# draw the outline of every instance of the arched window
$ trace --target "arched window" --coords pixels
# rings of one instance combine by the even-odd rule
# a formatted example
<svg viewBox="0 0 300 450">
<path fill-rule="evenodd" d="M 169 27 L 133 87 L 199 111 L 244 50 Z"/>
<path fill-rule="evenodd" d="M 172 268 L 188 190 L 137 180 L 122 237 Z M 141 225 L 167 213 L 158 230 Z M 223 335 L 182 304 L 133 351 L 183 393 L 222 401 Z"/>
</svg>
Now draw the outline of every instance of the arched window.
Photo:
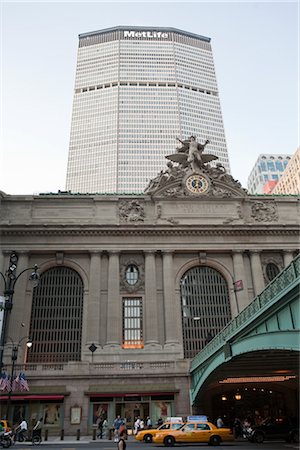
<svg viewBox="0 0 300 450">
<path fill-rule="evenodd" d="M 79 361 L 81 357 L 82 320 L 83 308 L 83 281 L 77 272 L 67 267 L 56 267 L 48 270 L 41 274 L 40 282 L 33 292 L 33 296 L 30 329 L 30 335 L 33 345 L 28 355 L 28 362 L 58 362 Z"/>
<path fill-rule="evenodd" d="M 280 270 L 276 264 L 274 263 L 268 263 L 266 266 L 266 273 L 268 281 L 270 282 L 279 274 Z"/>
<path fill-rule="evenodd" d="M 231 314 L 228 287 L 225 279 L 218 271 L 210 267 L 204 266 L 200 266 L 188 270 L 181 279 L 181 296 L 182 316 L 183 332 L 184 354 L 185 358 L 193 358 L 231 319 Z"/>
</svg>

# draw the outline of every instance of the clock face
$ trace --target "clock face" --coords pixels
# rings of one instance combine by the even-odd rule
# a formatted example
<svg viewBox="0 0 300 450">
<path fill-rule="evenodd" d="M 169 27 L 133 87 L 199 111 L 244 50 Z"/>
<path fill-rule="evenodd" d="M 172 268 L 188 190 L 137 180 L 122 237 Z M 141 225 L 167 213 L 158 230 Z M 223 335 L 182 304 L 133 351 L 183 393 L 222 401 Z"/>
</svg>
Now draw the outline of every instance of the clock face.
<svg viewBox="0 0 300 450">
<path fill-rule="evenodd" d="M 199 174 L 194 174 L 189 176 L 186 180 L 186 187 L 191 193 L 196 194 L 201 194 L 207 192 L 209 188 L 209 183 L 208 179 L 204 176 Z"/>
</svg>

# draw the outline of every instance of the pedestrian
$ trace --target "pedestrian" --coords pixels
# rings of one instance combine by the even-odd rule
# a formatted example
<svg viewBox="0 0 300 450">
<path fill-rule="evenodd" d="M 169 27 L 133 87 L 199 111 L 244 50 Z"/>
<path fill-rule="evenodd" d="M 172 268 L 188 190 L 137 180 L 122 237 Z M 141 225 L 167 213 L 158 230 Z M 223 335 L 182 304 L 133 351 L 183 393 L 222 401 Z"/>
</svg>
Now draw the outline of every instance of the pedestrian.
<svg viewBox="0 0 300 450">
<path fill-rule="evenodd" d="M 105 419 L 103 420 L 102 431 L 102 435 L 106 440 L 108 437 L 108 423 L 107 419 Z"/>
<path fill-rule="evenodd" d="M 25 435 L 27 431 L 28 427 L 26 420 L 22 418 L 20 421 L 20 423 L 16 428 L 16 432 L 19 428 L 19 431 L 17 433 L 17 440 L 21 442 L 23 442 L 25 439 Z"/>
<path fill-rule="evenodd" d="M 158 421 L 157 422 L 157 427 L 160 427 L 164 422 L 162 418 L 163 417 L 159 417 Z"/>
<path fill-rule="evenodd" d="M 152 427 L 152 422 L 150 416 L 148 416 L 146 420 L 146 425 L 147 429 L 151 429 Z"/>
<path fill-rule="evenodd" d="M 104 422 L 102 418 L 99 420 L 98 427 L 98 431 L 99 429 L 97 437 L 101 439 L 103 438 L 103 422 Z"/>
<path fill-rule="evenodd" d="M 126 443 L 125 438 L 126 440 L 126 434 L 124 429 L 123 431 L 121 431 L 119 436 L 117 448 L 119 449 L 117 450 L 126 450 Z"/>
<path fill-rule="evenodd" d="M 138 416 L 135 421 L 134 424 L 134 434 L 137 435 L 140 429 L 141 420 L 139 416 Z"/>
<path fill-rule="evenodd" d="M 113 424 L 114 430 L 114 441 L 117 442 L 118 442 L 118 440 L 120 429 L 121 426 L 124 425 L 124 421 L 122 420 L 120 415 L 117 415 L 116 419 L 115 419 Z"/>
<path fill-rule="evenodd" d="M 41 419 L 38 419 L 32 430 L 32 436 L 39 436 L 41 439 L 41 435 L 43 423 L 43 417 L 39 418 Z"/>
<path fill-rule="evenodd" d="M 218 428 L 222 428 L 224 427 L 224 423 L 220 415 L 217 420 L 217 426 Z"/>
</svg>

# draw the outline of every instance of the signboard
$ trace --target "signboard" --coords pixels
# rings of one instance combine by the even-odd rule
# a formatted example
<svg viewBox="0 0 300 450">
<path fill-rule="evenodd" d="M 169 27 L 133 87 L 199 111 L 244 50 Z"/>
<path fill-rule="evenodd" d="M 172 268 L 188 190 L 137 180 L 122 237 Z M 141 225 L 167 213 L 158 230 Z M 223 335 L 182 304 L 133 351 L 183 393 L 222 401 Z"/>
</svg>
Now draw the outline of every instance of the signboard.
<svg viewBox="0 0 300 450">
<path fill-rule="evenodd" d="M 193 421 L 193 422 L 197 421 L 202 422 L 206 422 L 207 420 L 207 416 L 205 415 L 196 415 L 192 416 L 188 416 L 187 419 L 189 421 Z"/>
<path fill-rule="evenodd" d="M 241 280 L 239 280 L 233 283 L 234 287 L 234 289 L 237 293 L 237 291 L 242 291 L 244 289 L 243 285 L 243 281 Z"/>
<path fill-rule="evenodd" d="M 124 38 L 142 38 L 161 39 L 166 39 L 169 37 L 169 33 L 165 32 L 157 31 L 140 31 L 128 30 L 124 30 Z"/>
<path fill-rule="evenodd" d="M 81 420 L 81 407 L 72 407 L 71 410 L 70 420 L 71 424 L 80 424 Z"/>
</svg>

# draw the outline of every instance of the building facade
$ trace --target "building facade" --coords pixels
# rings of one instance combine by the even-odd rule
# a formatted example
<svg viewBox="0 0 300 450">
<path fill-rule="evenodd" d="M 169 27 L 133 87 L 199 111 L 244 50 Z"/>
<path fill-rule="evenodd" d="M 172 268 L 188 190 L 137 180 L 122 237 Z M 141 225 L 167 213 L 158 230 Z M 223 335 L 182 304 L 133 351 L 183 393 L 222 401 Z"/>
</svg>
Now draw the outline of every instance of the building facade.
<svg viewBox="0 0 300 450">
<path fill-rule="evenodd" d="M 229 174 L 230 169 L 210 38 L 171 28 L 117 27 L 79 35 L 79 43 L 66 184 L 66 189 L 73 192 L 108 193 L 135 193 L 142 192 L 145 186 L 161 169 L 165 156 L 172 152 L 177 143 L 176 138 L 185 139 L 194 134 L 200 141 L 210 140 L 206 150 L 216 155 Z"/>
<path fill-rule="evenodd" d="M 281 177 L 291 158 L 291 155 L 287 154 L 260 154 L 258 157 L 256 162 L 248 178 L 247 186 L 250 194 L 262 194 L 269 193 L 269 182 L 273 183 L 278 181 Z"/>
<path fill-rule="evenodd" d="M 22 415 L 32 424 L 36 417 L 43 417 L 44 427 L 56 435 L 63 428 L 66 434 L 74 434 L 78 428 L 85 434 L 97 426 L 100 417 L 107 417 L 110 426 L 118 413 L 125 418 L 128 428 L 133 426 L 134 416 L 151 417 L 153 424 L 161 417 L 185 416 L 191 413 L 204 413 L 215 419 L 221 407 L 219 386 L 211 394 L 211 402 L 198 405 L 196 412 L 190 406 L 190 361 L 232 318 L 236 317 L 297 254 L 299 233 L 298 224 L 299 205 L 296 197 L 249 196 L 231 176 L 225 173 L 222 166 L 212 167 L 199 161 L 187 163 L 183 152 L 178 152 L 181 166 L 171 166 L 150 183 L 144 195 L 102 195 L 42 194 L 38 196 L 12 196 L 1 193 L 1 236 L 0 269 L 3 274 L 9 264 L 9 256 L 12 249 L 18 254 L 17 269 L 20 275 L 15 287 L 13 306 L 9 313 L 6 345 L 4 349 L 4 370 L 13 377 L 21 371 L 26 373 L 30 388 L 29 392 L 1 391 L 1 401 L 11 422 L 15 423 Z M 273 408 L 285 410 L 295 392 L 278 390 L 274 385 Z M 22 272 L 36 264 L 40 269 L 40 282 L 34 286 Z M 11 342 L 19 348 L 17 359 L 12 367 Z M 25 351 L 25 339 L 29 335 L 33 343 L 31 350 Z"/>
<path fill-rule="evenodd" d="M 293 155 L 290 161 L 286 167 L 284 171 L 282 176 L 272 191 L 273 194 L 289 194 L 300 195 L 300 149 L 299 147 Z"/>
</svg>

